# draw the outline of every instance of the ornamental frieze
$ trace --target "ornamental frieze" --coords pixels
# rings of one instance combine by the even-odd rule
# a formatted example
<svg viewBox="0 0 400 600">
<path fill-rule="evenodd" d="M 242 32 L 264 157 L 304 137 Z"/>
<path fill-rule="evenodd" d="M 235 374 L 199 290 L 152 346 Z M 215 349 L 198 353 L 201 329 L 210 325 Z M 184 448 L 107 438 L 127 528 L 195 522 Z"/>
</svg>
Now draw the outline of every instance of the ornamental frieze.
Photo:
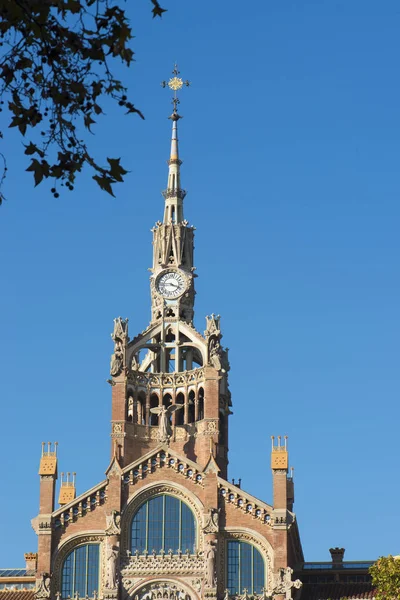
<svg viewBox="0 0 400 600">
<path fill-rule="evenodd" d="M 135 554 L 124 560 L 121 570 L 121 575 L 123 579 L 142 576 L 164 574 L 183 575 L 187 574 L 194 575 L 201 575 L 204 571 L 204 558 L 202 552 L 194 554 L 184 553 L 173 554 L 171 550 L 169 553 L 153 554 Z"/>
<path fill-rule="evenodd" d="M 204 368 L 199 368 L 188 371 L 173 373 L 147 373 L 135 370 L 128 373 L 128 383 L 148 388 L 173 387 L 177 387 L 204 382 Z"/>
</svg>

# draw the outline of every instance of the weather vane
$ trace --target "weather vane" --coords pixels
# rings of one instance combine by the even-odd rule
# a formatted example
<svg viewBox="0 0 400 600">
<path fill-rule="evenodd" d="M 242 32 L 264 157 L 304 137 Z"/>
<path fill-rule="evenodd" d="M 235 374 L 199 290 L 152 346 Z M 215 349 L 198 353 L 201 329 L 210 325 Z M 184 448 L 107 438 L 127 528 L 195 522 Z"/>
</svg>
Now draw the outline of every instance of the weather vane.
<svg viewBox="0 0 400 600">
<path fill-rule="evenodd" d="M 188 87 L 190 84 L 189 80 L 184 81 L 179 76 L 180 72 L 176 63 L 175 62 L 173 72 L 172 70 L 173 77 L 168 80 L 170 81 L 162 81 L 160 85 L 164 88 L 167 87 L 172 90 L 173 90 L 174 94 L 172 101 L 173 107 L 173 113 L 177 115 L 177 107 L 180 102 L 179 98 L 177 96 L 177 92 L 184 86 Z"/>
</svg>

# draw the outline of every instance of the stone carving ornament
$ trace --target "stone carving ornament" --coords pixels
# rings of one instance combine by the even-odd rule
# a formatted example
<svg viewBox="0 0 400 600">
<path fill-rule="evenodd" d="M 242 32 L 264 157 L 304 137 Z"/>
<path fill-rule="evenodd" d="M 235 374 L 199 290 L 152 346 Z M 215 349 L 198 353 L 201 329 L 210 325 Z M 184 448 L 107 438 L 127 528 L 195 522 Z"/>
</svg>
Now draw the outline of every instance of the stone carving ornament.
<svg viewBox="0 0 400 600">
<path fill-rule="evenodd" d="M 201 553 L 193 555 L 183 554 L 164 553 L 160 555 L 145 554 L 139 555 L 133 555 L 124 560 L 121 574 L 124 578 L 124 587 L 126 587 L 126 578 L 130 579 L 133 577 L 153 575 L 168 575 L 203 574 L 204 570 L 204 558 Z"/>
<path fill-rule="evenodd" d="M 114 535 L 119 535 L 120 533 L 120 522 L 121 518 L 119 512 L 115 510 L 112 510 L 111 515 L 107 516 L 106 517 L 106 526 L 105 533 L 107 536 Z"/>
<path fill-rule="evenodd" d="M 211 507 L 205 521 L 205 525 L 203 529 L 203 532 L 207 534 L 212 533 L 218 533 L 219 529 L 219 515 L 220 509 L 212 508 Z"/>
<path fill-rule="evenodd" d="M 34 595 L 35 599 L 37 600 L 50 598 L 50 588 L 51 576 L 49 573 L 45 572 L 43 573 L 42 574 L 42 578 Z"/>
<path fill-rule="evenodd" d="M 285 600 L 292 600 L 292 588 L 299 590 L 302 586 L 302 582 L 298 579 L 292 582 L 292 578 L 293 570 L 289 567 L 284 568 L 279 568 L 277 575 L 274 579 L 273 597 L 276 595 L 285 595 Z"/>
<path fill-rule="evenodd" d="M 134 600 L 156 600 L 160 599 L 167 600 L 191 600 L 190 594 L 189 596 L 183 588 L 169 582 L 157 582 L 141 589 L 134 596 Z"/>
</svg>

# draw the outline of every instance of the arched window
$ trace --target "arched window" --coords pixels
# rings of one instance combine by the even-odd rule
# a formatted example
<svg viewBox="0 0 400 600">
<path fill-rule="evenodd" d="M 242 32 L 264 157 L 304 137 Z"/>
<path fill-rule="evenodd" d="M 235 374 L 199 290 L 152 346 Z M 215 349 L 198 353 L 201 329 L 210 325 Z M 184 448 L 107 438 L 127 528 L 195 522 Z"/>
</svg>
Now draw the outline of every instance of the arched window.
<svg viewBox="0 0 400 600">
<path fill-rule="evenodd" d="M 157 395 L 156 394 L 152 394 L 150 398 L 150 408 L 154 408 L 159 406 L 159 399 Z M 150 414 L 150 423 L 148 423 L 152 426 L 158 426 L 159 422 L 159 418 L 157 414 L 151 413 Z"/>
<path fill-rule="evenodd" d="M 245 588 L 249 594 L 260 594 L 265 585 L 265 571 L 264 562 L 260 552 L 255 547 L 248 543 L 241 541 L 228 541 L 227 546 L 227 579 L 226 586 L 229 591 L 230 595 L 242 594 Z"/>
<path fill-rule="evenodd" d="M 199 388 L 198 397 L 198 420 L 200 420 L 204 419 L 204 392 L 203 388 Z"/>
<path fill-rule="evenodd" d="M 188 422 L 191 423 L 195 421 L 195 393 L 192 389 L 189 393 L 188 410 Z"/>
<path fill-rule="evenodd" d="M 92 598 L 95 591 L 97 594 L 99 590 L 99 544 L 87 544 L 78 547 L 68 554 L 63 564 L 61 582 L 61 590 L 62 598 L 67 598 L 69 595 L 72 599 L 77 592 L 81 598 L 87 596 Z"/>
<path fill-rule="evenodd" d="M 159 495 L 143 503 L 133 517 L 131 531 L 131 553 L 148 551 L 150 554 L 154 550 L 158 554 L 162 551 L 167 552 L 171 549 L 175 553 L 179 551 L 194 553 L 196 548 L 196 528 L 194 515 L 191 510 L 184 502 L 170 495 Z"/>
</svg>

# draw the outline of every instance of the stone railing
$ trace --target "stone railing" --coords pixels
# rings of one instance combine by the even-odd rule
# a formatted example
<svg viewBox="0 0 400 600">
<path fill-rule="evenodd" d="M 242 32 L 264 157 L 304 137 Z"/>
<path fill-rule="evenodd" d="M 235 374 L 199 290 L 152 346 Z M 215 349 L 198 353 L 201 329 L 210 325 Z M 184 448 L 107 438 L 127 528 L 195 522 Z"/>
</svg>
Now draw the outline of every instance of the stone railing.
<svg viewBox="0 0 400 600">
<path fill-rule="evenodd" d="M 146 373 L 134 370 L 129 372 L 128 377 L 128 382 L 139 387 L 148 388 L 164 388 L 169 387 L 174 388 L 197 384 L 204 381 L 204 367 L 199 367 L 199 368 L 188 371 L 172 373 Z"/>
<path fill-rule="evenodd" d="M 221 479 L 220 478 L 218 487 L 221 498 L 226 502 L 234 505 L 239 510 L 248 514 L 254 518 L 259 520 L 270 526 L 273 526 L 273 508 L 250 496 L 236 486 L 232 485 Z"/>
<path fill-rule="evenodd" d="M 242 594 L 230 594 L 229 589 L 225 590 L 224 600 L 270 600 L 273 596 L 269 595 L 266 589 L 262 589 L 260 594 L 250 594 L 247 589 L 244 589 Z"/>
<path fill-rule="evenodd" d="M 79 592 L 77 592 L 71 597 L 70 595 L 66 596 L 62 596 L 61 592 L 57 592 L 55 595 L 55 600 L 77 600 L 81 599 L 88 600 L 97 600 L 99 599 L 99 595 L 97 591 L 94 591 L 90 596 L 86 595 L 87 596 L 79 595 Z"/>
<path fill-rule="evenodd" d="M 79 518 L 96 509 L 96 507 L 103 504 L 106 500 L 106 489 L 107 481 L 104 481 L 99 484 L 84 494 L 81 495 L 74 500 L 57 510 L 53 514 L 55 525 L 55 527 L 65 527 L 70 523 L 75 521 Z"/>
<path fill-rule="evenodd" d="M 204 485 L 203 480 L 204 475 L 196 468 L 195 463 L 187 461 L 179 460 L 173 455 L 168 453 L 168 451 L 162 451 L 157 453 L 157 455 L 147 459 L 133 468 L 124 469 L 124 483 L 129 484 L 133 484 L 138 480 L 142 480 L 149 474 L 160 468 L 169 468 L 177 472 L 187 479 L 191 480 L 197 484 Z"/>
</svg>

